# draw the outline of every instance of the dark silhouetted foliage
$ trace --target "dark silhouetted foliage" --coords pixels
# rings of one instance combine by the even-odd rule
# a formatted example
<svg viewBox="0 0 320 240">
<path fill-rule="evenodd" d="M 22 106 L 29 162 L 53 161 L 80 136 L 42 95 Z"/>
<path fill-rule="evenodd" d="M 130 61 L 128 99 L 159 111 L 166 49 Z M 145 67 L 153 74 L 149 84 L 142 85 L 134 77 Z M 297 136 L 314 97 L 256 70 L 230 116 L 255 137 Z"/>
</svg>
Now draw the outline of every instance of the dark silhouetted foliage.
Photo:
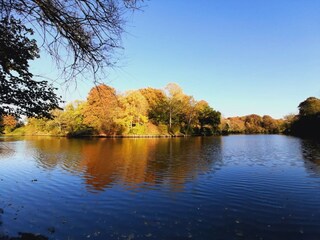
<svg viewBox="0 0 320 240">
<path fill-rule="evenodd" d="M 39 57 L 38 53 L 39 51 L 35 41 L 28 38 L 33 33 L 31 29 L 26 28 L 21 22 L 12 18 L 5 18 L 0 21 L 0 105 L 0 116 L 9 114 L 18 115 L 23 115 L 37 117 L 51 117 L 49 111 L 58 108 L 59 100 L 60 100 L 54 92 L 55 89 L 45 81 L 37 81 L 33 80 L 33 75 L 29 71 L 29 61 Z"/>
<path fill-rule="evenodd" d="M 286 131 L 287 133 L 302 137 L 311 138 L 316 138 L 320 139 L 320 99 L 313 97 L 309 97 L 304 101 L 299 104 L 299 113 L 294 119 L 288 127 Z"/>
</svg>

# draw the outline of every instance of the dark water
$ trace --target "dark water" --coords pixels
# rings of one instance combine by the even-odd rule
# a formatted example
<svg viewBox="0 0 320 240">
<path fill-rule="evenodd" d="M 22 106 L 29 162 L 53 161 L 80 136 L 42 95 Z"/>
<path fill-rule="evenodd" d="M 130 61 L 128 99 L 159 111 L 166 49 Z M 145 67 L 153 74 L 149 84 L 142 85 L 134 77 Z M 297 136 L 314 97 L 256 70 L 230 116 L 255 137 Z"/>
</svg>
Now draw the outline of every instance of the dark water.
<svg viewBox="0 0 320 240">
<path fill-rule="evenodd" d="M 27 138 L 23 139 L 5 138 L 0 139 L 0 236 L 15 237 L 20 232 L 37 233 L 52 239 L 247 239 L 320 239 L 320 144 L 291 137 L 276 135 L 256 135 L 200 138 L 156 139 L 76 139 L 54 138 Z"/>
</svg>

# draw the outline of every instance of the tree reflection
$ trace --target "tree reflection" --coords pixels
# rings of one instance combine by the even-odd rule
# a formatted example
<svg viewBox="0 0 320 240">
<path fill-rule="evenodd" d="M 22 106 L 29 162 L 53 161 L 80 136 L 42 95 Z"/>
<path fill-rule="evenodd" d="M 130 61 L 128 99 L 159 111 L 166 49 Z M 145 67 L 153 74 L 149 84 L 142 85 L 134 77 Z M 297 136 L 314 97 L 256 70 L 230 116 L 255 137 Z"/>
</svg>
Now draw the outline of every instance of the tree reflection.
<svg viewBox="0 0 320 240">
<path fill-rule="evenodd" d="M 305 162 L 304 162 L 306 170 L 312 175 L 318 177 L 320 177 L 320 142 L 315 140 L 301 140 L 301 144 L 303 159 L 304 157 Z"/>
<path fill-rule="evenodd" d="M 14 148 L 11 147 L 12 143 L 21 140 L 20 138 L 4 137 L 0 137 L 0 160 L 2 157 L 6 157 L 6 158 L 14 154 Z"/>
<path fill-rule="evenodd" d="M 61 167 L 70 172 L 74 172 L 83 176 L 86 185 L 89 191 L 102 191 L 107 188 L 117 185 L 128 188 L 144 188 L 153 187 L 161 185 L 169 188 L 173 191 L 180 191 L 184 188 L 186 183 L 209 171 L 215 166 L 222 164 L 221 147 L 221 137 L 215 137 L 203 138 L 199 137 L 187 138 L 161 139 L 154 138 L 148 139 L 80 139 L 50 138 L 52 139 L 41 138 L 29 142 L 35 150 L 34 157 L 40 166 L 48 170 L 50 170 L 56 167 Z"/>
<path fill-rule="evenodd" d="M 28 139 L 27 143 L 29 149 L 33 149 L 33 157 L 37 162 L 39 166 L 48 170 L 51 170 L 57 167 L 60 167 L 72 173 L 76 172 L 80 172 L 79 167 L 79 162 L 81 158 L 81 150 L 83 145 L 86 144 L 87 140 L 69 139 L 65 138 L 39 137 L 33 137 Z"/>
<path fill-rule="evenodd" d="M 157 183 L 166 184 L 170 186 L 174 190 L 178 190 L 184 187 L 185 183 L 194 179 L 200 174 L 207 172 L 214 166 L 211 165 L 219 165 L 222 163 L 221 148 L 221 138 L 203 138 L 199 137 L 197 138 L 182 138 L 172 139 L 169 141 L 165 141 L 161 144 L 157 144 L 155 149 L 150 158 L 151 160 L 148 166 L 148 172 L 153 172 L 156 176 Z"/>
<path fill-rule="evenodd" d="M 48 240 L 49 238 L 45 236 L 39 234 L 29 233 L 18 233 L 20 234 L 16 237 L 12 237 L 5 235 L 1 235 L 0 233 L 0 240 Z"/>
<path fill-rule="evenodd" d="M 146 169 L 148 161 L 149 152 L 153 149 L 156 143 L 154 139 L 147 141 L 140 139 L 102 139 L 94 144 L 87 144 L 82 147 L 82 160 L 79 165 L 85 170 L 86 183 L 96 190 L 102 190 L 106 187 L 110 186 L 115 183 L 119 183 L 132 186 L 145 182 L 152 181 L 153 177 L 152 175 L 146 173 Z"/>
<path fill-rule="evenodd" d="M 212 163 L 221 163 L 220 138 L 208 138 L 211 142 L 210 147 L 203 142 L 203 138 L 178 138 L 174 139 L 103 139 L 98 143 L 94 145 L 87 144 L 83 146 L 83 159 L 79 165 L 85 167 L 86 177 L 86 183 L 91 186 L 96 190 L 102 190 L 115 184 L 120 184 L 132 187 L 142 186 L 167 185 L 176 190 L 183 187 L 186 182 L 196 178 L 198 174 L 208 171 L 211 167 Z"/>
</svg>

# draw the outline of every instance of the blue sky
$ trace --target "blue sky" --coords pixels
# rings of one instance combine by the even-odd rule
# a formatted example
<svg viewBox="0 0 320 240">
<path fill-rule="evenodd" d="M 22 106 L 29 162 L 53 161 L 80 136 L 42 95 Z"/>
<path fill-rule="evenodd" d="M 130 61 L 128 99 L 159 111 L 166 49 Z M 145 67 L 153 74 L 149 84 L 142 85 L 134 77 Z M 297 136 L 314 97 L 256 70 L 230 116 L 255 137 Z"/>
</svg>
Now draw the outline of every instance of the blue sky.
<svg viewBox="0 0 320 240">
<path fill-rule="evenodd" d="M 186 94 L 192 95 L 198 100 L 205 99 L 215 109 L 220 111 L 225 117 L 245 115 L 253 113 L 263 115 L 267 114 L 279 119 L 287 114 L 297 112 L 297 105 L 309 96 L 320 97 L 320 1 L 304 0 L 270 0 L 266 1 L 258 0 L 183 0 L 150 0 L 143 9 L 129 16 L 126 28 L 127 33 L 123 37 L 123 45 L 125 49 L 119 56 L 118 68 L 110 69 L 108 77 L 105 82 L 120 91 L 149 87 L 162 88 L 169 82 L 174 82 L 180 85 Z M 92 85 L 89 78 L 86 82 L 80 79 L 76 89 L 72 86 L 66 91 L 64 86 L 59 91 L 66 100 L 85 99 Z M 49 60 L 43 57 L 33 65 L 34 70 L 42 74 L 52 77 L 56 71 Z"/>
</svg>

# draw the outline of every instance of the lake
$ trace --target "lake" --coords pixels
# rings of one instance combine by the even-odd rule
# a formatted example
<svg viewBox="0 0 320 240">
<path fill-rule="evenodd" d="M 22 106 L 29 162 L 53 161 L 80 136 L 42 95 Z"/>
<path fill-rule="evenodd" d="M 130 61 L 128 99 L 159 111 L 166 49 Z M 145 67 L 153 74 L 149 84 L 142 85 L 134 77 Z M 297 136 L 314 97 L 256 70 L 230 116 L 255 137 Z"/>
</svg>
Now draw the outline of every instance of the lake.
<svg viewBox="0 0 320 240">
<path fill-rule="evenodd" d="M 227 240 L 238 239 L 309 239 L 320 239 L 320 143 L 282 135 L 235 135 L 220 137 L 200 137 L 161 139 L 76 139 L 41 137 L 12 138 L 8 137 L 0 138 L 0 239 L 8 239 L 18 236 L 18 232 L 39 234 L 49 239 L 219 239 Z"/>
</svg>

